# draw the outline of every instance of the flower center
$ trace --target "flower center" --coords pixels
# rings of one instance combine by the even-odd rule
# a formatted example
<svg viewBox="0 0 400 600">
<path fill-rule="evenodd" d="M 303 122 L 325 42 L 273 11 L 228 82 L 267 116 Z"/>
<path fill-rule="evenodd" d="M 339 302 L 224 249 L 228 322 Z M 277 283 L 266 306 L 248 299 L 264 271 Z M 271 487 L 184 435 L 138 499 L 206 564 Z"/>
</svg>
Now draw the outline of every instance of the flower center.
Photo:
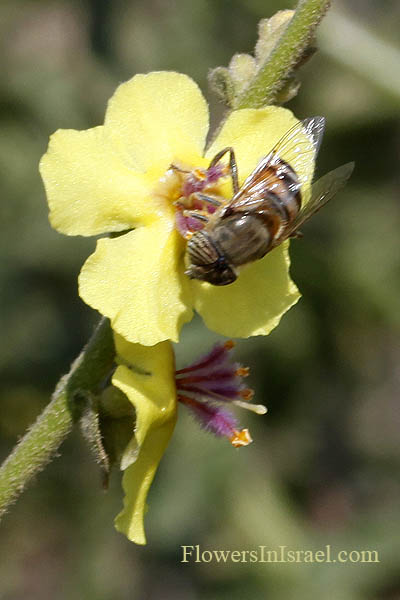
<svg viewBox="0 0 400 600">
<path fill-rule="evenodd" d="M 211 217 L 226 200 L 221 194 L 220 188 L 221 180 L 229 176 L 229 167 L 223 163 L 219 163 L 206 168 L 191 168 L 179 162 L 175 162 L 170 167 L 160 182 L 162 186 L 159 193 L 173 205 L 175 210 L 175 221 L 177 229 L 184 239 L 188 240 L 197 231 L 202 230 Z"/>
</svg>

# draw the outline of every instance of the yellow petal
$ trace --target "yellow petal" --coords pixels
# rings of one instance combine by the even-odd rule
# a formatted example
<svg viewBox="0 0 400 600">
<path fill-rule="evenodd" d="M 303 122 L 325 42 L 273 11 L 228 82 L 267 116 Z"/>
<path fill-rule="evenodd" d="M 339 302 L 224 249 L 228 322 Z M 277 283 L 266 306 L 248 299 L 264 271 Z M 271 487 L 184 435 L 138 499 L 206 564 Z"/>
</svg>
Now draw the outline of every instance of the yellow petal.
<svg viewBox="0 0 400 600">
<path fill-rule="evenodd" d="M 283 314 L 297 301 L 300 296 L 297 288 L 289 276 L 289 267 L 288 244 L 284 243 L 263 258 L 242 268 L 238 278 L 233 284 L 222 287 L 213 286 L 203 282 L 193 282 L 195 297 L 195 308 L 202 316 L 207 326 L 214 331 L 229 337 L 248 337 L 256 335 L 266 335 L 277 326 Z"/>
<path fill-rule="evenodd" d="M 150 194 L 151 188 L 143 175 L 126 167 L 119 156 L 113 149 L 102 126 L 84 131 L 60 130 L 51 136 L 48 151 L 41 159 L 40 170 L 44 183 L 50 210 L 50 220 L 53 228 L 70 235 L 93 235 L 106 232 L 119 231 L 129 229 L 141 222 L 148 222 L 155 218 L 155 209 Z"/>
<path fill-rule="evenodd" d="M 206 156 L 211 159 L 221 149 L 230 146 L 234 148 L 241 183 L 284 135 L 288 131 L 299 122 L 289 110 L 278 107 L 270 106 L 262 109 L 245 109 L 232 112 L 224 124 L 217 138 L 207 151 Z M 300 160 L 295 152 L 288 150 L 281 155 L 283 159 L 288 161 L 294 167 L 301 182 L 305 184 L 303 190 L 303 196 L 307 194 L 307 189 L 310 184 L 314 169 L 314 150 L 304 134 L 304 146 L 305 152 Z M 297 136 L 298 140 L 303 136 Z"/>
<path fill-rule="evenodd" d="M 136 416 L 135 436 L 139 451 L 136 461 L 127 468 L 123 477 L 123 487 L 125 492 L 124 509 L 117 517 L 115 523 L 117 530 L 126 535 L 131 540 L 139 544 L 146 544 L 144 528 L 144 515 L 146 511 L 146 498 L 159 463 L 170 439 L 176 422 L 176 393 L 174 377 L 174 358 L 171 344 L 167 342 L 161 343 L 153 347 L 145 347 L 135 344 L 130 344 L 116 334 L 115 338 L 117 354 L 124 364 L 118 367 L 113 377 L 112 383 L 123 391 L 135 408 Z"/>
<path fill-rule="evenodd" d="M 79 278 L 79 292 L 84 301 L 111 319 L 113 329 L 125 337 L 128 341 L 151 345 L 169 339 L 177 342 L 181 326 L 192 317 L 191 287 L 188 278 L 184 274 L 182 255 L 184 251 L 184 242 L 169 220 L 160 220 L 147 227 L 143 227 L 113 239 L 105 238 L 98 241 L 96 251 L 89 258 L 84 265 Z"/>
<path fill-rule="evenodd" d="M 109 103 L 105 120 L 105 126 L 126 164 L 144 171 L 151 171 L 155 178 L 160 177 L 174 160 L 179 158 L 189 163 L 196 164 L 203 151 L 208 128 L 208 107 L 200 90 L 193 80 L 182 74 L 171 72 L 156 72 L 145 75 L 138 75 L 119 86 Z"/>
</svg>

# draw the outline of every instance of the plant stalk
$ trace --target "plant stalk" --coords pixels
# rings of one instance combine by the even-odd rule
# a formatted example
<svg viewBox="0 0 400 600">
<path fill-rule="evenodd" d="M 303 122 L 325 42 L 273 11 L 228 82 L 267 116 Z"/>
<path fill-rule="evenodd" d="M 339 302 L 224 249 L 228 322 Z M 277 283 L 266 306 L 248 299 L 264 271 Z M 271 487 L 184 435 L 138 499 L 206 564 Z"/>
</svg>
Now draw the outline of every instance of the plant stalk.
<svg viewBox="0 0 400 600">
<path fill-rule="evenodd" d="M 112 333 L 108 319 L 102 318 L 88 343 L 71 366 L 70 372 L 60 380 L 47 407 L 20 441 L 0 468 L 0 518 L 17 498 L 34 476 L 43 469 L 53 456 L 80 416 L 82 407 L 82 402 L 85 392 L 94 391 L 109 373 L 113 365 L 115 353 Z"/>
<path fill-rule="evenodd" d="M 289 77 L 293 69 L 309 45 L 316 28 L 329 7 L 332 0 L 300 0 L 298 4 L 294 15 L 270 56 L 248 88 L 246 88 L 235 104 L 234 109 L 251 108 L 259 108 L 273 103 L 277 94 Z"/>
</svg>

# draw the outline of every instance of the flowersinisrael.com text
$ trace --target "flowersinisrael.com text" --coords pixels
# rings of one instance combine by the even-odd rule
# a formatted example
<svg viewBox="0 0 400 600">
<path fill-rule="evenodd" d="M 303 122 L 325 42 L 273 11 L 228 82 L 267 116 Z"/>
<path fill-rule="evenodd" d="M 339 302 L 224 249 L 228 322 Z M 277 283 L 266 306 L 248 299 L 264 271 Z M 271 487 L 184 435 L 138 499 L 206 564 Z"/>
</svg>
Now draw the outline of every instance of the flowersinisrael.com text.
<svg viewBox="0 0 400 600">
<path fill-rule="evenodd" d="M 346 563 L 380 563 L 379 555 L 377 550 L 347 549 L 334 550 L 329 544 L 322 549 L 295 549 L 285 545 L 279 546 L 275 549 L 271 549 L 261 545 L 253 549 L 233 550 L 215 549 L 211 550 L 201 548 L 200 545 L 187 545 L 181 546 L 182 552 L 181 563 L 210 563 L 212 562 L 223 563 L 231 562 L 236 563 L 337 563 L 341 564 Z"/>
</svg>

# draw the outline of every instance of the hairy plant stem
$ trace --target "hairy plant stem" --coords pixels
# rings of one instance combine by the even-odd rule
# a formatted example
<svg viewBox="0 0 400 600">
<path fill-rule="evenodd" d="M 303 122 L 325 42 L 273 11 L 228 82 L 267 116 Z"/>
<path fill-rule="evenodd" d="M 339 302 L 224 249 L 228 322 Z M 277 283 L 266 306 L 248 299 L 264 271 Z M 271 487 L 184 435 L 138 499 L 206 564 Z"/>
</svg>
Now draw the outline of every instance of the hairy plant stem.
<svg viewBox="0 0 400 600">
<path fill-rule="evenodd" d="M 98 325 L 88 343 L 74 362 L 68 374 L 61 378 L 53 394 L 51 401 L 2 465 L 0 469 L 0 519 L 10 504 L 14 502 L 30 480 L 48 463 L 70 431 L 75 421 L 79 419 L 83 407 L 82 400 L 86 392 L 96 391 L 110 371 L 113 365 L 115 353 L 112 333 L 108 319 L 103 318 Z"/>
<path fill-rule="evenodd" d="M 258 108 L 273 103 L 278 93 L 290 75 L 294 67 L 309 45 L 318 24 L 330 6 L 331 0 L 300 0 L 298 4 L 294 15 L 270 56 L 260 70 L 256 77 L 235 103 L 234 109 L 251 108 Z"/>
</svg>

